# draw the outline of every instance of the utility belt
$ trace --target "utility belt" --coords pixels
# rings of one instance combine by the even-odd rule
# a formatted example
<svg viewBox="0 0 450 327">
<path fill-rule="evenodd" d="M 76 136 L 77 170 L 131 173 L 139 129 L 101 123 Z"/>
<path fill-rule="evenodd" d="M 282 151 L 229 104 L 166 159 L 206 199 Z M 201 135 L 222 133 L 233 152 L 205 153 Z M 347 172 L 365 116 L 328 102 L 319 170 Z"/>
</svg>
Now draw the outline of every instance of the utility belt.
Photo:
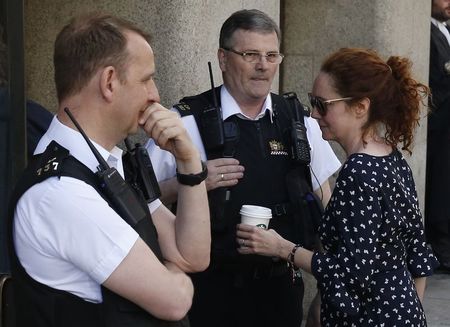
<svg viewBox="0 0 450 327">
<path fill-rule="evenodd" d="M 249 280 L 267 280 L 285 275 L 290 272 L 289 268 L 286 261 L 280 260 L 269 262 L 247 262 L 237 259 L 235 263 L 230 260 L 215 259 L 213 258 L 207 271 L 214 273 L 227 273 L 235 275 L 236 279 Z"/>
<path fill-rule="evenodd" d="M 287 215 L 292 215 L 294 212 L 293 206 L 289 203 L 288 202 L 286 203 L 281 203 L 270 206 L 270 207 L 272 214 L 273 217 L 277 217 Z"/>
</svg>

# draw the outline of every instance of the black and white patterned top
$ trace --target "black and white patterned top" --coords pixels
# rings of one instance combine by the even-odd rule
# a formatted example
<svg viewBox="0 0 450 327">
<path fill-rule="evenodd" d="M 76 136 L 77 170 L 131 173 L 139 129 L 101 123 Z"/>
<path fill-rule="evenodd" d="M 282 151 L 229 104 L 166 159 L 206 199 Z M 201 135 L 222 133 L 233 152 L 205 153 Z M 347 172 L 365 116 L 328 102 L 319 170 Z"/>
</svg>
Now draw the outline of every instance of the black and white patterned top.
<svg viewBox="0 0 450 327">
<path fill-rule="evenodd" d="M 325 252 L 313 254 L 312 271 L 318 282 L 322 298 L 321 317 L 323 326 L 426 326 L 425 317 L 413 283 L 413 277 L 430 276 L 438 262 L 426 246 L 422 220 L 411 170 L 400 152 L 396 150 L 387 156 L 379 157 L 362 154 L 354 154 L 350 156 L 339 174 L 334 191 L 325 212 L 319 231 Z"/>
</svg>

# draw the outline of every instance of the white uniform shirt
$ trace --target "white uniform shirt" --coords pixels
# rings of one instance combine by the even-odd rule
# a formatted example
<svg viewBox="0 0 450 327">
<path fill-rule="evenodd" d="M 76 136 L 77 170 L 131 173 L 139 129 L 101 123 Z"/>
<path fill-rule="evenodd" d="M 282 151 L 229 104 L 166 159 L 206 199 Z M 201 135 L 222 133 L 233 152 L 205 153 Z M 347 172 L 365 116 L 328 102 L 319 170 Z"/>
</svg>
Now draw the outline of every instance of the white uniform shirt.
<svg viewBox="0 0 450 327">
<path fill-rule="evenodd" d="M 341 164 L 328 143 L 321 136 L 321 131 L 315 119 L 306 116 L 305 121 L 305 125 L 307 129 L 307 135 L 311 150 L 311 161 L 312 181 L 313 189 L 317 190 L 332 174 L 338 170 Z M 158 180 L 162 181 L 176 176 L 176 163 L 174 157 L 169 152 L 162 150 L 150 139 L 146 145 L 148 151 Z M 239 106 L 235 100 L 223 85 L 221 88 L 221 105 L 223 118 L 224 120 L 233 115 L 236 115 L 242 119 L 251 119 L 243 114 Z M 200 152 L 202 160 L 206 160 L 206 154 L 197 124 L 193 115 L 183 116 L 182 120 L 194 144 L 196 145 Z M 259 115 L 254 119 L 257 120 L 263 117 L 268 111 L 272 118 L 273 112 L 271 96 L 268 96 Z"/>
<path fill-rule="evenodd" d="M 70 292 L 90 302 L 102 302 L 101 284 L 106 280 L 127 255 L 139 236 L 102 198 L 93 187 L 80 180 L 68 177 L 51 177 L 29 189 L 21 198 L 16 207 L 14 223 L 14 242 L 18 258 L 28 274 L 38 281 L 53 288 Z M 50 142 L 54 140 L 70 151 L 72 155 L 93 171 L 97 171 L 98 162 L 81 134 L 61 123 L 55 116 L 50 127 L 37 146 L 35 153 L 42 153 Z M 122 151 L 116 147 L 110 152 L 94 143 L 103 158 L 123 176 Z M 149 205 L 152 213 L 162 203 L 158 199 Z"/>
</svg>

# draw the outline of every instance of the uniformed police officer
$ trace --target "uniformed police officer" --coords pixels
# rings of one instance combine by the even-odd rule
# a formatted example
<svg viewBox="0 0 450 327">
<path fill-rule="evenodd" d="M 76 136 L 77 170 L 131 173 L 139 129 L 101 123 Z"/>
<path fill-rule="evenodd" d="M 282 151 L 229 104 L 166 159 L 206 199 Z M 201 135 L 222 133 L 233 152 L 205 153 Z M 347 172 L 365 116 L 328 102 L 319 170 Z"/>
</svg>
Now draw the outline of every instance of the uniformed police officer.
<svg viewBox="0 0 450 327">
<path fill-rule="evenodd" d="M 285 261 L 276 261 L 258 256 L 250 258 L 239 255 L 236 250 L 239 246 L 236 242 L 236 224 L 240 222 L 239 209 L 244 204 L 252 204 L 272 208 L 271 226 L 289 239 L 297 239 L 293 207 L 289 205 L 286 176 L 291 166 L 288 147 L 284 133 L 287 128 L 284 117 L 289 114 L 282 97 L 270 93 L 271 84 L 283 57 L 279 50 L 281 33 L 275 22 L 263 12 L 256 10 L 241 10 L 231 15 L 222 26 L 219 43 L 218 57 L 224 84 L 212 91 L 208 91 L 197 96 L 184 98 L 181 105 L 176 106 L 191 137 L 201 150 L 203 157 L 207 159 L 208 175 L 206 182 L 209 193 L 212 225 L 212 250 L 211 265 L 206 272 L 193 275 L 195 290 L 193 307 L 189 314 L 192 326 L 224 326 L 261 327 L 268 326 L 299 327 L 302 319 L 303 284 L 301 278 L 294 281 Z M 339 168 L 340 164 L 329 145 L 322 140 L 320 129 L 315 121 L 306 118 L 305 123 L 311 148 L 311 170 L 315 176 L 312 180 L 313 187 L 325 204 L 331 194 L 327 178 Z M 149 152 L 155 159 L 155 169 L 161 183 L 162 198 L 169 202 L 173 201 L 179 189 L 175 176 L 175 166 L 171 157 L 160 152 L 151 140 L 148 145 Z M 224 146 L 214 146 L 220 143 L 213 140 L 218 125 L 210 109 L 214 102 L 214 91 L 221 109 L 219 117 L 223 120 Z"/>
<path fill-rule="evenodd" d="M 56 85 L 59 103 L 59 109 L 48 130 L 37 146 L 36 153 L 41 154 L 34 162 L 43 161 L 44 167 L 34 167 L 32 163 L 26 175 L 37 180 L 45 173 L 49 178 L 33 185 L 25 177 L 18 186 L 18 190 L 28 189 L 21 197 L 18 191 L 13 224 L 14 251 L 12 256 L 18 314 L 17 326 L 57 327 L 62 326 L 187 326 L 186 314 L 191 305 L 193 293 L 192 282 L 185 272 L 201 271 L 208 266 L 210 249 L 210 227 L 205 184 L 206 172 L 200 160 L 200 156 L 177 115 L 162 106 L 154 80 L 155 68 L 154 56 L 147 34 L 129 22 L 108 15 L 92 14 L 75 18 L 63 28 L 56 39 L 54 57 Z M 131 224 L 115 206 L 114 196 L 103 192 L 104 184 L 92 182 L 99 162 L 66 112 L 68 108 L 103 159 L 123 177 L 124 163 L 121 150 L 115 145 L 141 128 L 164 149 L 170 151 L 176 160 L 181 184 L 178 191 L 178 207 L 177 218 L 157 199 L 149 204 L 147 216 L 141 217 L 137 224 Z M 83 179 L 61 174 L 61 167 L 67 167 L 68 159 L 78 168 L 69 174 L 83 174 Z M 143 211 L 147 204 L 141 202 Z"/>
</svg>

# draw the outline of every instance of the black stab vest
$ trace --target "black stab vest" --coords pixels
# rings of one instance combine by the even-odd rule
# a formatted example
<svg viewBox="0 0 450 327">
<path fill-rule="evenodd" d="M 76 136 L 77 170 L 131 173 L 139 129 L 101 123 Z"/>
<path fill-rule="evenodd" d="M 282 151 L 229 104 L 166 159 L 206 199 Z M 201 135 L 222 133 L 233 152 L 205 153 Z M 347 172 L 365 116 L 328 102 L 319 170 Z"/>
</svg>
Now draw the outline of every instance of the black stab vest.
<svg viewBox="0 0 450 327">
<path fill-rule="evenodd" d="M 239 134 L 237 142 L 231 146 L 234 150 L 234 156 L 245 168 L 244 177 L 234 186 L 229 189 L 229 200 L 226 201 L 225 188 L 218 188 L 208 192 L 211 215 L 212 235 L 212 261 L 251 262 L 271 263 L 271 258 L 259 256 L 242 256 L 237 253 L 236 232 L 236 224 L 240 222 L 239 210 L 243 204 L 257 205 L 271 208 L 273 215 L 275 206 L 282 206 L 288 209 L 284 214 L 274 215 L 270 222 L 269 228 L 275 229 L 279 234 L 295 243 L 303 242 L 302 238 L 297 231 L 299 222 L 295 220 L 291 207 L 286 182 L 287 172 L 291 170 L 293 164 L 289 154 L 289 132 L 290 120 L 292 116 L 283 97 L 271 93 L 274 111 L 273 124 L 268 113 L 258 121 L 242 119 L 234 115 L 227 118 L 225 122 L 236 124 Z M 182 116 L 193 114 L 201 135 L 204 127 L 201 116 L 202 111 L 213 103 L 211 90 L 196 96 L 183 98 L 178 105 L 174 106 Z M 206 151 L 207 160 L 223 157 L 224 148 Z M 301 171 L 306 182 L 310 187 L 309 167 L 305 167 Z M 214 90 L 218 99 L 220 96 L 220 86 Z"/>
<path fill-rule="evenodd" d="M 17 327 L 26 327 L 30 326 L 39 327 L 114 327 L 131 326 L 136 327 L 153 326 L 157 327 L 170 326 L 190 326 L 187 317 L 180 321 L 173 322 L 160 320 L 126 299 L 110 291 L 102 286 L 103 302 L 98 304 L 88 302 L 68 292 L 55 289 L 38 282 L 28 275 L 18 259 L 15 252 L 12 236 L 13 229 L 14 210 L 19 199 L 32 186 L 52 176 L 68 176 L 82 180 L 96 189 L 106 202 L 112 207 L 111 203 L 101 191 L 97 177 L 91 170 L 69 154 L 67 150 L 53 140 L 44 153 L 33 158 L 18 183 L 14 192 L 9 213 L 9 241 L 15 303 Z M 141 220 L 133 227 L 161 261 L 162 257 L 158 242 L 157 232 L 148 211 L 149 218 Z M 59 162 L 58 168 L 54 170 L 45 168 L 51 158 L 56 158 L 51 162 Z M 146 207 L 145 199 L 138 196 L 142 205 Z M 127 164 L 124 160 L 124 168 L 127 176 Z M 35 174 L 41 168 L 41 175 Z"/>
</svg>

